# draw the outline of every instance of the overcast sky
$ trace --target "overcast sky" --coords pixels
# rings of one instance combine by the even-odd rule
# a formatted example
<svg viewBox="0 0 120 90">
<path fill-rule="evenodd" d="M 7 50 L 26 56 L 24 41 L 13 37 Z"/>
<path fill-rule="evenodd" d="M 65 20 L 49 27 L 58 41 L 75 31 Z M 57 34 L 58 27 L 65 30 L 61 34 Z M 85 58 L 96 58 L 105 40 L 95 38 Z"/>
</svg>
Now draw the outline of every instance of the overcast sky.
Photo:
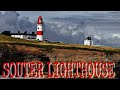
<svg viewBox="0 0 120 90">
<path fill-rule="evenodd" d="M 93 18 L 99 18 L 103 19 L 101 18 L 108 19 L 117 19 L 115 20 L 120 19 L 120 11 L 17 11 L 19 12 L 21 16 L 27 16 L 28 17 L 29 16 L 31 20 L 33 20 L 40 15 L 44 17 L 44 18 L 51 17 L 64 17 L 74 15 L 86 16 L 84 17 L 88 18 L 86 17 Z"/>
<path fill-rule="evenodd" d="M 36 23 L 38 16 L 42 16 L 44 20 L 47 24 L 46 29 L 47 27 L 46 31 L 49 30 L 46 33 L 47 37 L 49 34 L 50 36 L 46 38 L 49 38 L 50 40 L 54 40 L 55 37 L 51 37 L 56 34 L 57 38 L 56 40 L 63 40 L 63 38 L 61 36 L 62 35 L 67 42 L 71 36 L 71 39 L 74 32 L 76 32 L 77 35 L 78 33 L 78 38 L 80 38 L 78 32 L 82 32 L 83 34 L 87 36 L 90 35 L 95 35 L 92 37 L 97 37 L 101 38 L 101 43 L 103 39 L 115 38 L 117 39 L 115 40 L 111 41 L 103 45 L 112 45 L 113 47 L 113 44 L 119 46 L 120 48 L 120 11 L 10 11 L 4 12 L 6 11 L 0 11 L 1 12 L 0 15 L 0 32 L 7 30 L 10 30 L 11 32 L 15 32 L 19 30 L 22 32 L 27 31 L 29 32 L 36 31 Z M 58 18 L 54 19 L 48 19 L 48 21 L 44 19 L 51 18 L 53 17 L 70 17 L 70 18 L 64 18 L 64 20 L 62 18 L 59 20 Z M 73 28 L 75 27 L 74 31 L 72 34 L 71 30 L 71 26 Z M 65 32 L 61 34 L 60 31 Z M 67 37 L 66 31 L 69 35 Z M 76 18 L 71 18 L 72 17 L 78 17 Z M 26 18 L 21 18 L 23 17 L 28 17 Z M 62 20 L 64 21 L 61 22 L 59 21 Z M 60 37 L 58 37 L 59 35 L 59 33 L 60 35 Z M 52 25 L 51 23 L 52 21 Z M 113 43 L 111 44 L 109 43 Z M 57 21 L 54 21 L 55 20 Z M 33 22 L 30 22 L 31 21 Z M 71 41 L 72 43 L 72 40 Z M 117 42 L 114 42 L 115 41 Z"/>
<path fill-rule="evenodd" d="M 16 11 L 21 15 L 18 17 L 23 17 L 24 16 L 29 17 L 31 21 L 37 20 L 36 19 L 37 17 L 41 15 L 42 17 L 46 19 L 46 18 L 51 17 L 64 17 L 74 15 L 78 15 L 83 16 L 87 18 L 91 18 L 106 19 L 112 19 L 116 20 L 120 19 L 120 11 Z M 3 12 L 5 11 L 0 11 Z"/>
</svg>

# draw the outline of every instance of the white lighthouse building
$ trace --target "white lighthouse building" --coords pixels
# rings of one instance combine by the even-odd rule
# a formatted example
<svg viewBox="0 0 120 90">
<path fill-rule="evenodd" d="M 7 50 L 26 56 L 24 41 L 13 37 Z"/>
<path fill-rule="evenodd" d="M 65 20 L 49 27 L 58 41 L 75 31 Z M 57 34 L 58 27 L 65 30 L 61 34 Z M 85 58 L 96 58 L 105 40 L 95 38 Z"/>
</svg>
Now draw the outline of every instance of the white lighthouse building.
<svg viewBox="0 0 120 90">
<path fill-rule="evenodd" d="M 36 40 L 43 41 L 43 29 L 42 31 L 43 27 L 42 29 L 43 24 L 43 20 L 41 16 L 38 17 L 37 29 Z"/>
<path fill-rule="evenodd" d="M 87 37 L 86 41 L 85 39 L 84 41 L 84 45 L 88 45 L 92 46 L 93 44 L 93 40 L 91 40 L 91 37 Z"/>
</svg>

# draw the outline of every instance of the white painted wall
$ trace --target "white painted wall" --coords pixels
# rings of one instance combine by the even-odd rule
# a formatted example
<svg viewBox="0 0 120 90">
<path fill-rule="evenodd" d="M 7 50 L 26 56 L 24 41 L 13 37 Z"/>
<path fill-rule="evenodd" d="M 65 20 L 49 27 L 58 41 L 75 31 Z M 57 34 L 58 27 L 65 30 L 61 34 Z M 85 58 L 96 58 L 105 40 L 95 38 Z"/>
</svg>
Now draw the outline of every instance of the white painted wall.
<svg viewBox="0 0 120 90">
<path fill-rule="evenodd" d="M 22 39 L 23 37 L 23 35 L 11 35 L 11 37 L 20 38 Z"/>
<path fill-rule="evenodd" d="M 28 39 L 29 37 L 32 38 L 36 38 L 36 36 L 28 35 L 11 35 L 11 37 L 24 39 Z"/>
<path fill-rule="evenodd" d="M 43 41 L 43 35 L 37 35 L 36 40 Z"/>
<path fill-rule="evenodd" d="M 42 24 L 38 24 L 37 27 L 37 31 L 43 31 L 42 28 Z"/>
<path fill-rule="evenodd" d="M 91 40 L 84 40 L 84 45 L 93 45 L 93 41 Z"/>
</svg>

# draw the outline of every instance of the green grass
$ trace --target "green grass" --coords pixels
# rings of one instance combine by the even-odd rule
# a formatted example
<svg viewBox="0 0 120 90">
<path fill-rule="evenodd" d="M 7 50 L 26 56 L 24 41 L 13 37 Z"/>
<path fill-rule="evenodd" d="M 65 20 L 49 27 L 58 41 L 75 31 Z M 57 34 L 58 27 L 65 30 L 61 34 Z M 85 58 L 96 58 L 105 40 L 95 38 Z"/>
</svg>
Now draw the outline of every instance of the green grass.
<svg viewBox="0 0 120 90">
<path fill-rule="evenodd" d="M 19 39 L 8 36 L 0 35 L 0 45 L 10 44 L 19 45 L 24 45 L 32 47 L 45 48 L 52 49 L 53 48 L 68 49 L 72 49 L 76 50 L 80 49 L 83 50 L 98 51 L 108 53 L 120 53 L 120 48 L 115 48 L 104 46 L 90 46 L 79 44 L 67 44 L 61 43 L 63 44 L 59 43 L 52 43 L 40 42 L 36 41 L 38 40 L 32 41 L 21 39 Z"/>
</svg>

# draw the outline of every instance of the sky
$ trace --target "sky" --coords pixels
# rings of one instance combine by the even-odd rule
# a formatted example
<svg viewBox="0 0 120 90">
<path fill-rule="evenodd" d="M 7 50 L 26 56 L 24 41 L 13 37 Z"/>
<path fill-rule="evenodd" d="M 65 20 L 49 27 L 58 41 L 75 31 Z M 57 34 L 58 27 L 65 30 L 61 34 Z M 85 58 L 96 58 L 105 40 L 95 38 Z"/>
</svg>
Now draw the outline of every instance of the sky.
<svg viewBox="0 0 120 90">
<path fill-rule="evenodd" d="M 34 21 L 37 17 L 41 15 L 41 17 L 42 15 L 44 19 L 45 17 L 45 19 L 51 17 L 66 17 L 70 16 L 75 15 L 83 16 L 87 18 L 95 18 L 108 19 L 112 19 L 116 20 L 120 19 L 120 11 L 16 11 L 21 15 L 18 17 L 23 17 L 24 16 L 29 17 L 30 21 Z M 6 11 L 0 11 L 4 13 Z"/>
<path fill-rule="evenodd" d="M 26 31 L 31 32 L 33 31 L 36 32 L 36 29 L 37 23 L 36 23 L 38 16 L 42 16 L 44 21 L 45 21 L 47 29 L 45 33 L 46 37 L 52 40 L 62 40 L 66 42 L 69 40 L 70 40 L 69 42 L 74 42 L 74 39 L 73 34 L 76 33 L 75 35 L 78 35 L 78 40 L 80 37 L 81 39 L 80 34 L 83 33 L 83 38 L 82 36 L 81 42 L 83 42 L 84 36 L 93 35 L 93 36 L 95 39 L 99 39 L 100 44 L 102 44 L 105 42 L 107 43 L 103 45 L 108 45 L 113 46 L 117 45 L 117 47 L 120 47 L 120 11 L 0 11 L 0 32 L 7 31 L 5 30 L 9 30 L 12 32 L 16 32 L 19 30 L 22 32 Z M 55 22 L 53 19 L 55 17 L 57 17 Z M 72 27 L 74 30 L 74 32 L 71 32 Z M 56 37 L 53 37 L 53 32 L 55 36 L 56 34 Z M 71 40 L 69 38 L 73 38 L 73 41 Z M 110 40 L 112 39 L 113 41 Z M 62 19 L 62 23 L 61 21 Z M 64 40 L 63 38 L 64 36 Z M 80 43 L 79 41 L 78 43 Z M 105 40 L 107 41 L 104 41 Z"/>
<path fill-rule="evenodd" d="M 17 11 L 20 13 L 21 17 L 24 16 L 30 17 L 30 20 L 33 20 L 40 15 L 44 17 L 44 18 L 51 17 L 65 17 L 74 15 L 78 15 L 85 16 L 87 18 L 88 17 L 93 18 L 97 18 L 112 19 L 116 19 L 114 20 L 119 19 L 120 19 L 120 11 Z"/>
</svg>

